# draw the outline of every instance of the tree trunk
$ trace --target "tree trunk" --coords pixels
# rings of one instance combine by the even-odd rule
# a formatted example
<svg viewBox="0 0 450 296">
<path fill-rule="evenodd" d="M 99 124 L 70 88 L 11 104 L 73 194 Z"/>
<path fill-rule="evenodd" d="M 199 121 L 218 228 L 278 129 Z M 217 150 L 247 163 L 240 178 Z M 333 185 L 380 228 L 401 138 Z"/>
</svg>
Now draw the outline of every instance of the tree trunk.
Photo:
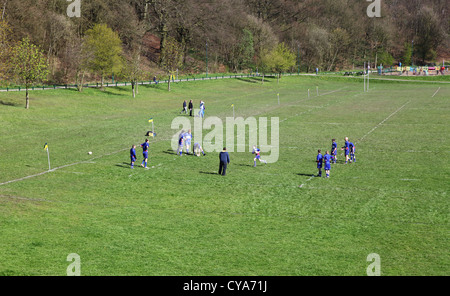
<svg viewBox="0 0 450 296">
<path fill-rule="evenodd" d="M 29 109 L 29 95 L 28 84 L 26 87 L 26 109 Z"/>
<path fill-rule="evenodd" d="M 83 87 L 84 81 L 85 73 L 83 70 L 82 75 L 82 77 L 80 82 L 81 82 L 79 86 L 78 84 L 78 91 L 81 92 L 83 91 Z"/>
<path fill-rule="evenodd" d="M 134 81 L 130 82 L 132 83 L 132 95 L 134 99 L 136 96 L 135 86 L 135 82 Z"/>
<path fill-rule="evenodd" d="M 265 74 L 263 72 L 262 79 L 262 84 L 264 84 L 264 78 Z"/>
<path fill-rule="evenodd" d="M 101 76 L 101 88 L 99 89 L 103 90 L 104 89 L 103 85 L 104 87 L 104 73 L 102 73 Z"/>
<path fill-rule="evenodd" d="M 170 93 L 171 88 L 170 90 L 171 76 L 169 73 L 168 86 L 168 90 Z"/>
</svg>

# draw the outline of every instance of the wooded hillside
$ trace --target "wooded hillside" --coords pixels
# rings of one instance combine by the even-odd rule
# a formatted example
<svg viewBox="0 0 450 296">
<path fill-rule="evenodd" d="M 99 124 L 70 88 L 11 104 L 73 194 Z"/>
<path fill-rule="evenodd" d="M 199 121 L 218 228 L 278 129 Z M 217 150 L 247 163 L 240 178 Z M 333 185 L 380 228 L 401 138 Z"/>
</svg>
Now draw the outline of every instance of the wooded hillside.
<svg viewBox="0 0 450 296">
<path fill-rule="evenodd" d="M 260 66 L 263 55 L 281 43 L 285 43 L 297 57 L 296 65 L 290 70 L 313 71 L 317 66 L 322 71 L 349 69 L 361 66 L 363 62 L 369 60 L 374 64 L 392 65 L 402 61 L 404 65 L 411 64 L 440 63 L 450 57 L 448 0 L 382 0 L 381 18 L 369 18 L 366 11 L 370 2 L 363 0 L 108 0 L 81 0 L 81 17 L 67 17 L 67 8 L 70 3 L 65 0 L 0 0 L 1 21 L 0 35 L 0 79 L 7 48 L 26 37 L 34 44 L 40 47 L 49 61 L 49 82 L 66 83 L 78 80 L 83 68 L 82 62 L 86 54 L 82 49 L 86 33 L 97 24 L 105 24 L 116 33 L 122 42 L 124 64 L 133 59 L 143 66 L 143 75 L 147 78 L 157 74 L 165 73 L 161 52 L 165 51 L 166 40 L 176 40 L 176 47 L 170 50 L 181 57 L 180 71 L 188 73 L 204 73 L 208 62 L 208 72 L 233 72 L 255 70 Z M 110 77 L 113 73 L 105 73 Z"/>
</svg>

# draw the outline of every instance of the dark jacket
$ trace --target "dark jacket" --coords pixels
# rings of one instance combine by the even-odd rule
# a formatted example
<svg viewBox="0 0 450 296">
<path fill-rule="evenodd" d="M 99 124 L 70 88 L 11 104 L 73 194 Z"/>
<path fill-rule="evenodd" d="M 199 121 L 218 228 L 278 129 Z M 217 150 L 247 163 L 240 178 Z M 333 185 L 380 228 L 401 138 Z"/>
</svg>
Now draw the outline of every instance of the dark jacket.
<svg viewBox="0 0 450 296">
<path fill-rule="evenodd" d="M 193 109 L 193 103 L 191 102 L 189 102 L 189 106 L 188 107 L 189 109 Z"/>
<path fill-rule="evenodd" d="M 228 152 L 223 151 L 221 152 L 220 152 L 219 156 L 220 162 L 225 163 L 230 163 L 230 160 Z"/>
</svg>

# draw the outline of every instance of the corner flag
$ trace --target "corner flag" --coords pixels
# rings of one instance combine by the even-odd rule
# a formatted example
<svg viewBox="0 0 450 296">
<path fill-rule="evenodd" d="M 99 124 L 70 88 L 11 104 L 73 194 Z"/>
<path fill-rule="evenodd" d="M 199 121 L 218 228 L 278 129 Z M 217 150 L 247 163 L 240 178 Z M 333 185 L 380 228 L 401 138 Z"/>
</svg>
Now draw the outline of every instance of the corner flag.
<svg viewBox="0 0 450 296">
<path fill-rule="evenodd" d="M 44 148 L 44 150 L 48 150 L 48 143 L 45 143 Z"/>
<path fill-rule="evenodd" d="M 150 118 L 149 121 L 149 123 L 152 123 L 153 122 L 153 118 Z"/>
</svg>

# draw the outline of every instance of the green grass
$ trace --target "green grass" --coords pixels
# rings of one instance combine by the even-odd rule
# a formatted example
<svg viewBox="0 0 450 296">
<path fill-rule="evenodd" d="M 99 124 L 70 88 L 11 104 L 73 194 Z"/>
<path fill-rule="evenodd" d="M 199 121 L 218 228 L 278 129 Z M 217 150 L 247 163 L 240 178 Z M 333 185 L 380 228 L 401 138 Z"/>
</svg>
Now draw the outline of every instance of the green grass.
<svg viewBox="0 0 450 296">
<path fill-rule="evenodd" d="M 68 253 L 78 253 L 81 258 L 81 275 L 366 275 L 368 254 L 380 254 L 382 275 L 447 275 L 449 271 L 448 213 L 449 165 L 449 85 L 374 81 L 368 94 L 363 92 L 362 81 L 313 77 L 283 77 L 278 85 L 275 79 L 266 78 L 263 85 L 256 79 L 233 79 L 174 83 L 169 94 L 165 85 L 139 87 L 139 96 L 132 100 L 130 87 L 109 88 L 104 91 L 86 88 L 82 94 L 73 90 L 35 91 L 31 93 L 31 110 L 24 110 L 24 93 L 0 93 L 0 183 L 44 172 L 48 167 L 44 143 L 49 143 L 52 168 L 63 167 L 49 173 L 0 186 L 0 275 L 66 275 Z M 207 153 L 207 157 L 175 156 L 170 149 L 171 138 L 177 131 L 170 128 L 172 120 L 180 114 L 182 100 L 193 99 L 196 107 L 201 98 L 207 103 L 206 116 L 232 117 L 231 103 L 235 104 L 236 116 L 280 117 L 280 156 L 278 162 L 253 168 L 252 153 L 231 153 L 231 163 L 227 177 L 217 176 L 218 153 Z M 318 149 L 328 150 L 334 137 L 342 147 L 345 135 L 356 142 L 358 163 L 333 165 L 330 179 L 310 177 L 317 173 L 314 160 Z M 150 170 L 128 168 L 129 150 L 132 144 L 142 144 L 146 130 L 150 130 L 149 117 L 154 117 L 157 137 L 150 142 Z M 315 98 L 316 85 L 323 95 Z M 280 93 L 281 105 L 277 104 L 276 93 Z M 138 148 L 138 164 L 143 158 Z M 307 99 L 308 88 L 312 97 Z"/>
</svg>

